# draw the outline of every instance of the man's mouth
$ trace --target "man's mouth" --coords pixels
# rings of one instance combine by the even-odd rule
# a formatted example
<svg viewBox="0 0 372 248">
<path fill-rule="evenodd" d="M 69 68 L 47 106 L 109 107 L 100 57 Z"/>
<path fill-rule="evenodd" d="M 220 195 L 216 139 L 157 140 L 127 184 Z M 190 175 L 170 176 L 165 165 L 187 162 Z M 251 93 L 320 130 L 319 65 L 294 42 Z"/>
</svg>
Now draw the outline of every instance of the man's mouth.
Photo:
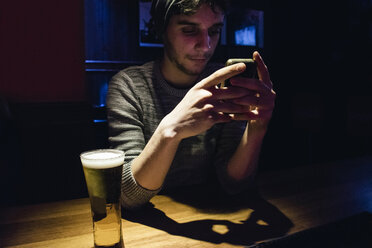
<svg viewBox="0 0 372 248">
<path fill-rule="evenodd" d="M 198 62 L 204 62 L 209 60 L 209 57 L 189 57 L 190 60 Z"/>
<path fill-rule="evenodd" d="M 202 62 L 208 60 L 205 58 L 189 58 L 194 61 L 198 61 Z"/>
<path fill-rule="evenodd" d="M 199 61 L 206 61 L 210 59 L 208 58 L 212 57 L 208 54 L 201 54 L 197 55 L 192 56 L 194 55 L 192 55 L 188 57 L 190 60 Z"/>
</svg>

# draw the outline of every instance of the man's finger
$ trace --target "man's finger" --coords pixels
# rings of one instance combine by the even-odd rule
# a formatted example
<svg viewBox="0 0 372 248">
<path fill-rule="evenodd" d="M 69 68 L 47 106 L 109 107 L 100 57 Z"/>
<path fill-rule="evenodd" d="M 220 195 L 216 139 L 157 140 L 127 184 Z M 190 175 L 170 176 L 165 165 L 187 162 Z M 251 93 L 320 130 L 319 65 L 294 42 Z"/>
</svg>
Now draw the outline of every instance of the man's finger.
<svg viewBox="0 0 372 248">
<path fill-rule="evenodd" d="M 237 87 L 231 86 L 228 88 L 212 88 L 208 90 L 208 91 L 212 92 L 214 99 L 220 100 L 224 100 L 240 98 L 249 95 L 255 95 L 257 92 L 253 90 L 247 88 L 241 87 Z"/>
<path fill-rule="evenodd" d="M 257 65 L 257 69 L 259 78 L 261 80 L 266 84 L 268 83 L 271 84 L 270 77 L 267 67 L 264 62 L 262 58 L 258 52 L 256 50 L 253 54 L 253 58 L 255 62 L 256 60 Z"/>
<path fill-rule="evenodd" d="M 206 89 L 215 86 L 219 84 L 225 80 L 239 74 L 240 73 L 244 71 L 246 67 L 244 63 L 239 63 L 224 67 L 218 70 L 209 76 L 198 83 L 197 86 L 198 87 Z"/>
<path fill-rule="evenodd" d="M 261 80 L 257 79 L 249 78 L 235 77 L 230 80 L 231 85 L 251 90 L 252 91 L 256 91 L 260 93 L 263 93 L 269 89 L 271 89 L 271 87 L 266 86 L 268 85 L 263 84 Z"/>
</svg>

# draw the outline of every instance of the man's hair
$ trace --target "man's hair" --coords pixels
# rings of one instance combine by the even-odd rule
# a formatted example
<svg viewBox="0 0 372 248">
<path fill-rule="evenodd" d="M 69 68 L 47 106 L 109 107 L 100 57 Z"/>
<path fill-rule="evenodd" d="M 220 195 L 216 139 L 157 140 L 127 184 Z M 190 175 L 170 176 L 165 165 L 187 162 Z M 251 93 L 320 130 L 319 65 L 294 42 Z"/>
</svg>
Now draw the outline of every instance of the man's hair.
<svg viewBox="0 0 372 248">
<path fill-rule="evenodd" d="M 208 4 L 214 12 L 221 11 L 224 13 L 227 11 L 227 0 L 153 0 L 151 10 L 152 21 L 152 25 L 155 29 L 156 33 L 160 38 L 167 26 L 170 18 L 174 15 L 184 14 L 189 15 L 195 14 L 202 4 Z"/>
</svg>

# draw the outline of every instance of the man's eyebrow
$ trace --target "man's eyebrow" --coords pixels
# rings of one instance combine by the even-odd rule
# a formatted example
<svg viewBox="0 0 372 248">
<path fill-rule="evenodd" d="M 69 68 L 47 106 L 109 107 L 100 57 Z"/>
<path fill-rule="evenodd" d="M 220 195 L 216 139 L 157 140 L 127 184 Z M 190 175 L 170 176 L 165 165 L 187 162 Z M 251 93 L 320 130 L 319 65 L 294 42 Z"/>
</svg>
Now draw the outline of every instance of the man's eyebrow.
<svg viewBox="0 0 372 248">
<path fill-rule="evenodd" d="M 189 25 L 198 26 L 199 24 L 197 23 L 185 20 L 181 20 L 176 23 L 179 25 Z M 213 23 L 212 27 L 220 27 L 224 26 L 224 23 L 223 22 L 219 22 L 214 24 Z"/>
<path fill-rule="evenodd" d="M 179 20 L 177 23 L 177 24 L 182 25 L 199 25 L 196 23 L 184 20 Z"/>
</svg>

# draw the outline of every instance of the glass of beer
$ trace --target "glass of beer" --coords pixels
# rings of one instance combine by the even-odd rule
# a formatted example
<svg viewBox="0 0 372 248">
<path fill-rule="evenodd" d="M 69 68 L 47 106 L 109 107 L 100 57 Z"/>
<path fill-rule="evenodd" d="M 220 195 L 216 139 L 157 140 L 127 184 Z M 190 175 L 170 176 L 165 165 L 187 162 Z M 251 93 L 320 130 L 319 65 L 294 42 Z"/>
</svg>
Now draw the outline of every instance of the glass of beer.
<svg viewBox="0 0 372 248">
<path fill-rule="evenodd" d="M 124 162 L 124 152 L 122 151 L 111 149 L 100 149 L 91 151 L 83 152 L 80 156 L 84 172 L 87 187 L 90 200 L 93 223 L 93 228 L 94 244 L 95 248 L 110 247 L 120 248 L 124 247 L 122 235 L 121 222 L 121 203 L 120 205 L 122 167 Z"/>
</svg>

